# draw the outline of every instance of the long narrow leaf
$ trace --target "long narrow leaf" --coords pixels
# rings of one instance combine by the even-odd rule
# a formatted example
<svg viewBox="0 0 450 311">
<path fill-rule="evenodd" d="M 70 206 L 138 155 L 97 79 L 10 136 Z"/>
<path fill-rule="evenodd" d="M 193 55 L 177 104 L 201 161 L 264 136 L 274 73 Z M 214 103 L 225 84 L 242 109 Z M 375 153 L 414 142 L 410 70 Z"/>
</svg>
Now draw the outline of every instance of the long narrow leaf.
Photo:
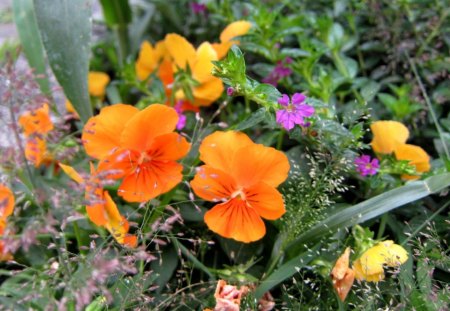
<svg viewBox="0 0 450 311">
<path fill-rule="evenodd" d="M 339 229 L 355 225 L 377 217 L 394 209 L 440 191 L 450 186 L 450 173 L 443 174 L 430 177 L 422 181 L 417 181 L 409 183 L 401 187 L 391 190 L 332 215 L 301 235 L 287 246 L 285 251 L 289 254 L 291 259 L 282 265 L 272 273 L 266 277 L 256 291 L 256 296 L 259 297 L 266 291 L 279 284 L 296 273 L 294 267 L 298 267 L 305 255 L 305 244 L 315 242 L 321 238 L 330 234 Z"/>
<path fill-rule="evenodd" d="M 85 122 L 92 114 L 92 109 L 88 92 L 87 79 L 89 67 L 89 62 L 91 31 L 91 0 L 60 0 L 56 1 L 40 0 L 34 0 L 35 11 L 37 22 L 50 65 L 58 81 L 63 88 L 66 96 L 71 102 L 73 106 L 80 116 L 81 120 Z"/>
<path fill-rule="evenodd" d="M 38 82 L 43 93 L 50 95 L 50 88 L 46 71 L 46 63 L 44 50 L 38 28 L 35 14 L 33 0 L 13 0 L 12 4 L 14 19 L 21 43 L 25 55 L 31 68 L 33 68 L 35 74 L 39 76 L 36 80 Z"/>
</svg>

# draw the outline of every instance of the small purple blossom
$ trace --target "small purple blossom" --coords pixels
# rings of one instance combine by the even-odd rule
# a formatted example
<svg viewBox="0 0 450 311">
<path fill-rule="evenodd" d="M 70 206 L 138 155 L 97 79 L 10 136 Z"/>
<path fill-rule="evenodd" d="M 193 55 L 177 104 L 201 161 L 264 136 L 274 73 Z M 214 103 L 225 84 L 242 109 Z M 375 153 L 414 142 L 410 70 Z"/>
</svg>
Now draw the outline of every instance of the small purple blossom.
<svg viewBox="0 0 450 311">
<path fill-rule="evenodd" d="M 206 5 L 201 3 L 195 2 L 194 2 L 190 4 L 191 10 L 192 10 L 194 14 L 206 14 L 207 9 Z"/>
<path fill-rule="evenodd" d="M 235 91 L 236 90 L 232 87 L 228 87 L 227 90 L 227 95 L 229 96 L 233 96 L 233 95 Z"/>
<path fill-rule="evenodd" d="M 378 172 L 379 167 L 379 163 L 378 159 L 374 158 L 371 161 L 371 157 L 368 155 L 362 155 L 362 156 L 355 158 L 354 162 L 356 166 L 356 170 L 361 176 L 374 175 Z"/>
<path fill-rule="evenodd" d="M 295 124 L 302 126 L 309 126 L 309 123 L 305 123 L 304 118 L 313 115 L 315 111 L 314 107 L 308 105 L 304 103 L 306 96 L 300 93 L 295 93 L 290 100 L 288 95 L 284 94 L 282 96 L 277 102 L 283 107 L 276 112 L 276 122 L 282 125 L 288 131 L 294 128 Z"/>
<path fill-rule="evenodd" d="M 187 119 L 186 115 L 183 114 L 182 105 L 183 105 L 183 101 L 179 101 L 175 104 L 174 108 L 177 113 L 179 118 L 176 126 L 177 130 L 181 130 L 185 127 L 186 123 L 186 119 Z"/>
<path fill-rule="evenodd" d="M 263 80 L 264 83 L 273 84 L 271 85 L 277 86 L 279 80 L 292 74 L 292 69 L 286 66 L 292 63 L 292 58 L 288 57 L 282 61 L 278 61 L 276 65 L 270 74 L 265 78 Z"/>
</svg>

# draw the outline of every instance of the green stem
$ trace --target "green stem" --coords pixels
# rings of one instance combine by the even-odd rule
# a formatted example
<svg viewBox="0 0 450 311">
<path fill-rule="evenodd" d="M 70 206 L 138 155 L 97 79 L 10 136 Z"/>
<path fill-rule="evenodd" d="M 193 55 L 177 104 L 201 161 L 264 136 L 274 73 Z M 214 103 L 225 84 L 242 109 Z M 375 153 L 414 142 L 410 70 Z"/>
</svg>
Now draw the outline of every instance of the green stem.
<svg viewBox="0 0 450 311">
<path fill-rule="evenodd" d="M 415 64 L 406 51 L 405 50 L 405 55 L 412 69 L 426 103 L 430 114 L 432 118 L 439 135 L 447 160 L 450 159 L 450 155 L 446 142 L 444 138 L 444 134 L 438 122 L 438 120 L 435 112 L 433 108 L 430 100 L 427 94 L 424 86 L 419 75 Z"/>
<path fill-rule="evenodd" d="M 82 255 L 86 255 L 87 252 L 88 251 L 82 248 L 83 244 L 83 242 L 81 236 L 79 227 L 76 221 L 75 222 L 74 220 L 73 225 L 74 232 L 78 247 L 79 250 Z"/>
<path fill-rule="evenodd" d="M 376 239 L 379 240 L 383 237 L 386 226 L 388 215 L 389 214 L 383 214 L 381 217 L 380 223 Z"/>
<path fill-rule="evenodd" d="M 117 47 L 119 62 L 119 67 L 122 69 L 126 61 L 126 58 L 128 54 L 128 28 L 125 26 L 120 25 L 115 27 L 114 26 L 113 30 L 117 38 Z"/>
</svg>

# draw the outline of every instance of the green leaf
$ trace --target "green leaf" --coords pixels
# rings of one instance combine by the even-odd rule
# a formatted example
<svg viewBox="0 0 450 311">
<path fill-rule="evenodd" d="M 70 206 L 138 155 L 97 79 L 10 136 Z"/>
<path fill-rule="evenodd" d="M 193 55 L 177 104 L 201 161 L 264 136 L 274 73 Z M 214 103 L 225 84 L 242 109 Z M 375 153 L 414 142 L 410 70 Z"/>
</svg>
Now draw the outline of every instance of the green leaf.
<svg viewBox="0 0 450 311">
<path fill-rule="evenodd" d="M 348 78 L 355 78 L 357 74 L 358 70 L 358 64 L 354 59 L 344 56 L 342 56 L 342 61 L 348 74 L 345 76 Z"/>
<path fill-rule="evenodd" d="M 278 100 L 282 97 L 282 95 L 276 87 L 270 84 L 260 83 L 262 84 L 257 85 L 257 87 L 253 89 L 253 93 L 260 98 L 263 99 L 272 104 L 276 104 Z"/>
<path fill-rule="evenodd" d="M 170 279 L 176 268 L 178 264 L 178 256 L 177 252 L 175 248 L 170 246 L 162 250 L 159 260 L 151 261 L 151 268 L 154 273 L 158 274 L 158 278 L 156 279 L 155 284 L 159 286 L 157 290 L 157 294 L 161 292 L 166 284 Z"/>
<path fill-rule="evenodd" d="M 113 27 L 121 25 L 125 25 L 131 22 L 132 18 L 132 14 L 130 6 L 127 0 L 100 0 L 101 3 L 106 24 L 110 27 Z"/>
<path fill-rule="evenodd" d="M 380 84 L 374 81 L 371 81 L 365 85 L 361 90 L 361 94 L 365 101 L 370 101 L 373 99 L 380 89 Z"/>
<path fill-rule="evenodd" d="M 250 117 L 244 120 L 238 124 L 237 125 L 235 130 L 240 131 L 247 129 L 256 125 L 260 123 L 266 119 L 266 115 L 267 111 L 264 107 L 259 109 L 256 112 L 252 113 Z"/>
<path fill-rule="evenodd" d="M 71 103 L 80 116 L 81 120 L 85 123 L 92 115 L 92 109 L 88 92 L 87 77 L 88 77 L 91 31 L 91 0 L 62 0 L 56 1 L 38 0 L 34 0 L 35 12 L 42 39 L 50 65 L 57 79 Z"/>
<path fill-rule="evenodd" d="M 348 227 L 361 223 L 379 216 L 401 206 L 415 201 L 442 190 L 450 185 L 450 173 L 446 173 L 430 177 L 422 181 L 413 181 L 403 186 L 389 191 L 350 207 L 340 210 L 319 223 L 301 235 L 295 240 L 289 243 L 286 247 L 290 260 L 282 265 L 274 272 L 269 274 L 263 281 L 256 291 L 258 297 L 285 280 L 295 274 L 297 265 L 301 259 L 305 258 L 305 244 L 315 242 L 321 238 L 339 230 Z"/>
<path fill-rule="evenodd" d="M 46 63 L 44 50 L 38 28 L 35 14 L 33 0 L 13 0 L 12 4 L 14 19 L 19 36 L 23 49 L 25 55 L 31 68 L 33 68 L 35 74 L 41 76 L 35 79 L 38 82 L 43 93 L 50 95 L 50 87 L 46 70 Z"/>
<path fill-rule="evenodd" d="M 333 50 L 339 50 L 342 45 L 343 45 L 344 35 L 344 30 L 342 26 L 338 23 L 334 23 L 329 29 L 327 39 L 326 37 L 328 47 Z"/>
</svg>

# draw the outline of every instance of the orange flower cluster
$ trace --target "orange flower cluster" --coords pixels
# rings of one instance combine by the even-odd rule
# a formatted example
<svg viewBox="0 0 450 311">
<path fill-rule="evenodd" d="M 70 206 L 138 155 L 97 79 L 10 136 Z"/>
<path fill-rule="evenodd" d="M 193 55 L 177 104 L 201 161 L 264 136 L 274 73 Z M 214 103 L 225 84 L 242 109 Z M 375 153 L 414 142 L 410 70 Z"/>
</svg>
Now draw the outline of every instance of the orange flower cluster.
<svg viewBox="0 0 450 311">
<path fill-rule="evenodd" d="M 156 43 L 154 48 L 147 40 L 142 43 L 140 52 L 135 67 L 137 76 L 140 80 L 144 80 L 148 78 L 150 74 L 157 71 L 157 75 L 164 84 L 168 100 L 174 95 L 176 101 L 184 101 L 183 110 L 192 110 L 196 111 L 201 106 L 209 106 L 220 97 L 224 89 L 223 85 L 220 79 L 213 76 L 211 72 L 213 67 L 212 61 L 218 60 L 225 56 L 228 51 L 233 44 L 239 44 L 239 41 L 232 41 L 234 37 L 240 36 L 245 34 L 249 31 L 251 24 L 245 21 L 237 21 L 227 26 L 222 33 L 220 37 L 220 43 L 211 44 L 208 42 L 203 42 L 197 49 L 183 37 L 177 34 L 170 34 L 166 35 L 165 39 Z M 192 103 L 188 101 L 188 95 L 183 91 L 187 88 L 180 88 L 173 90 L 175 79 L 175 75 L 181 71 L 189 73 L 192 80 L 187 87 L 192 94 L 193 99 Z"/>
<path fill-rule="evenodd" d="M 48 153 L 45 139 L 48 132 L 54 129 L 54 127 L 49 114 L 49 106 L 45 103 L 43 106 L 33 111 L 26 112 L 20 116 L 19 123 L 23 129 L 26 140 L 25 153 L 25 157 L 37 167 L 38 167 L 42 164 L 48 164 L 53 161 L 52 157 Z"/>
<path fill-rule="evenodd" d="M 107 191 L 103 190 L 100 177 L 92 164 L 89 178 L 85 179 L 72 167 L 67 165 L 59 164 L 59 165 L 68 176 L 78 183 L 84 185 L 85 189 L 85 198 L 88 203 L 86 207 L 86 211 L 90 220 L 98 226 L 105 227 L 112 235 L 118 243 L 131 247 L 135 247 L 137 243 L 137 237 L 134 235 L 128 234 L 129 228 L 129 224 L 125 217 L 121 215 L 116 205 Z"/>
<path fill-rule="evenodd" d="M 12 192 L 9 188 L 2 184 L 0 184 L 0 238 L 3 236 L 5 227 L 6 225 L 7 217 L 11 215 L 14 209 L 15 200 Z M 10 253 L 5 253 L 4 248 L 4 243 L 0 239 L 0 261 L 5 261 L 13 259 Z"/>
<path fill-rule="evenodd" d="M 371 130 L 373 134 L 373 139 L 371 143 L 374 152 L 378 154 L 394 154 L 397 160 L 404 160 L 409 161 L 409 164 L 415 167 L 417 172 L 420 173 L 428 172 L 430 169 L 430 158 L 426 152 L 421 147 L 410 144 L 405 144 L 409 136 L 409 130 L 402 123 L 395 121 L 378 121 L 371 124 Z M 417 179 L 421 176 L 415 175 L 409 175 L 403 174 L 402 179 Z"/>
<path fill-rule="evenodd" d="M 211 230 L 224 237 L 247 243 L 261 239 L 265 235 L 266 229 L 262 218 L 273 220 L 280 218 L 285 212 L 283 198 L 276 188 L 287 178 L 290 167 L 287 157 L 281 152 L 276 149 L 253 143 L 246 134 L 238 132 L 231 131 L 227 132 L 216 132 L 206 137 L 199 148 L 200 159 L 206 164 L 198 168 L 197 173 L 191 183 L 192 188 L 198 196 L 208 201 L 220 202 L 205 214 L 204 218 L 207 225 Z"/>
</svg>

